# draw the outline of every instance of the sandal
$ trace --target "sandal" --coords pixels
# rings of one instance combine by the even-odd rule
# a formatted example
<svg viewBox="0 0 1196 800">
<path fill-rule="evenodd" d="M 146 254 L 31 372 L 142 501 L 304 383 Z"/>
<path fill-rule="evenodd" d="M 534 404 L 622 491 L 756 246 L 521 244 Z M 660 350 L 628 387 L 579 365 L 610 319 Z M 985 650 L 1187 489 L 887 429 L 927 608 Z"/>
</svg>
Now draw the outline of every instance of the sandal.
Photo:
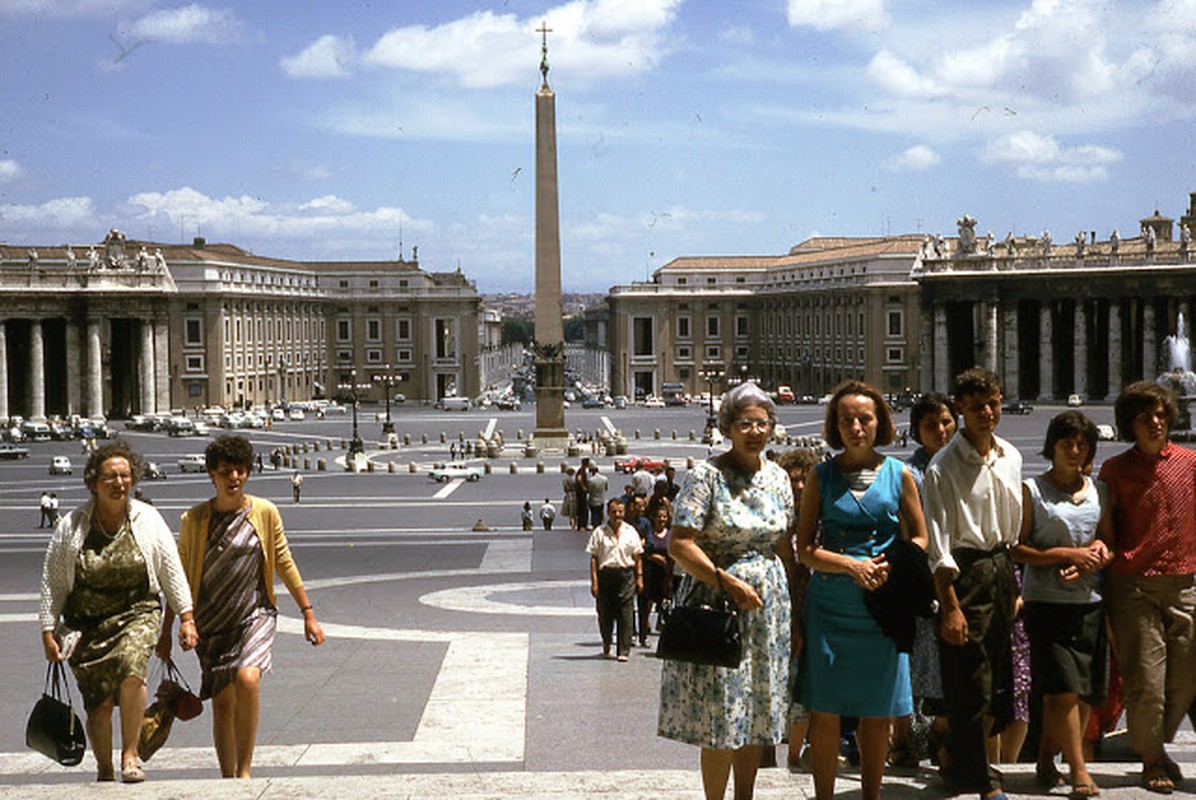
<svg viewBox="0 0 1196 800">
<path fill-rule="evenodd" d="M 1070 800 L 1080 800 L 1093 797 L 1100 795 L 1100 789 L 1094 782 L 1090 781 L 1083 783 L 1075 784 L 1072 788 L 1069 794 Z"/>
<path fill-rule="evenodd" d="M 121 779 L 122 783 L 139 783 L 145 781 L 145 774 L 142 768 L 134 762 L 123 767 L 121 771 Z"/>
<path fill-rule="evenodd" d="M 1167 755 L 1163 763 L 1167 775 L 1172 781 L 1177 786 L 1185 780 L 1178 764 Z"/>
<path fill-rule="evenodd" d="M 1064 777 L 1053 763 L 1043 764 L 1036 764 L 1035 771 L 1035 784 L 1041 789 L 1048 790 L 1066 785 L 1066 781 Z"/>
<path fill-rule="evenodd" d="M 893 767 L 908 768 L 918 768 L 920 761 L 908 745 L 898 745 L 890 748 L 887 758 L 888 765 Z"/>
<path fill-rule="evenodd" d="M 1142 787 L 1148 791 L 1161 794 L 1171 794 L 1174 790 L 1174 783 L 1168 775 L 1166 765 L 1161 762 L 1143 766 L 1142 781 Z"/>
</svg>

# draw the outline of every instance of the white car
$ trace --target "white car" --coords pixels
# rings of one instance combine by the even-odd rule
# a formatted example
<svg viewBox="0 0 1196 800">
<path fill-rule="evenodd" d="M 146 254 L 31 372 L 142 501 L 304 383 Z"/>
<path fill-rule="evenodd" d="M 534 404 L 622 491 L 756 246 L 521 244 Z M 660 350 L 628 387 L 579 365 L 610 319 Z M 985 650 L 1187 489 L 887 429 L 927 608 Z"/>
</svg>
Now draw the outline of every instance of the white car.
<svg viewBox="0 0 1196 800">
<path fill-rule="evenodd" d="M 1081 395 L 1077 394 L 1070 394 L 1067 400 L 1067 405 L 1070 407 L 1079 407 L 1083 405 L 1083 399 Z"/>
<path fill-rule="evenodd" d="M 665 408 L 667 403 L 661 398 L 654 395 L 650 395 L 644 400 L 643 405 L 644 408 Z"/>
<path fill-rule="evenodd" d="M 1114 441 L 1116 438 L 1116 432 L 1112 425 L 1105 424 L 1098 424 L 1097 427 L 1098 440 L 1103 441 Z"/>
<path fill-rule="evenodd" d="M 292 421 L 305 421 L 305 412 L 299 408 L 293 408 L 289 411 L 288 418 Z"/>
<path fill-rule="evenodd" d="M 200 453 L 183 456 L 177 460 L 176 464 L 180 472 L 195 472 L 202 473 L 207 472 L 206 461 L 204 454 Z"/>
<path fill-rule="evenodd" d="M 272 419 L 275 421 L 285 421 L 286 417 L 286 412 L 281 407 L 273 409 L 271 413 Z"/>
<path fill-rule="evenodd" d="M 49 468 L 49 475 L 72 475 L 73 469 L 70 459 L 66 456 L 53 456 Z"/>
<path fill-rule="evenodd" d="M 482 476 L 484 470 L 480 467 L 457 463 L 448 463 L 434 468 L 428 472 L 430 478 L 437 482 L 443 483 L 458 479 L 476 483 Z"/>
</svg>

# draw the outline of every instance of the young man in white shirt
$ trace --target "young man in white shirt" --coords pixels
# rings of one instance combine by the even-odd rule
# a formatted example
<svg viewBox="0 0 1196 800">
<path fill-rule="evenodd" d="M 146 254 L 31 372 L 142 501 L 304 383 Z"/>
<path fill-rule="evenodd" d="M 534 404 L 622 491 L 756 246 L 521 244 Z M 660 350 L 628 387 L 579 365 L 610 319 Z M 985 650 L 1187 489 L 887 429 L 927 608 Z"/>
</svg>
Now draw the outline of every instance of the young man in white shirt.
<svg viewBox="0 0 1196 800">
<path fill-rule="evenodd" d="M 940 604 L 940 654 L 944 693 L 950 728 L 946 744 L 949 758 L 943 766 L 944 777 L 958 793 L 978 793 L 981 798 L 1004 800 L 1004 795 L 986 760 L 986 719 L 1000 714 L 1001 704 L 1010 702 L 1011 655 L 1010 638 L 1018 589 L 1008 548 L 1017 542 L 1022 516 L 1021 455 L 1014 446 L 994 434 L 1000 419 L 1002 395 L 999 377 L 987 370 L 974 368 L 957 375 L 953 392 L 965 425 L 934 458 L 927 469 L 922 497 L 930 542 L 928 553 Z"/>
<path fill-rule="evenodd" d="M 627 662 L 631 648 L 635 596 L 643 591 L 642 542 L 636 529 L 624 522 L 625 507 L 622 498 L 612 498 L 607 504 L 607 521 L 594 529 L 586 548 L 590 556 L 591 592 L 596 601 L 604 656 L 609 658 L 612 640 L 612 631 L 617 620 L 617 660 Z"/>
</svg>

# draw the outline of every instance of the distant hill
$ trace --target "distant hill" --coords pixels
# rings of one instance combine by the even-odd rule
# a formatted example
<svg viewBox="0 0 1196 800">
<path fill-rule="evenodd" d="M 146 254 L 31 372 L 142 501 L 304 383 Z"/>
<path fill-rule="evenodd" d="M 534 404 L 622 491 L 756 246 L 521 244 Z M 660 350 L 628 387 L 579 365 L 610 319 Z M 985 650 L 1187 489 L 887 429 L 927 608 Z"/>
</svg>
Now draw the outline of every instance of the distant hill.
<svg viewBox="0 0 1196 800">
<path fill-rule="evenodd" d="M 482 298 L 486 306 L 497 310 L 505 317 L 523 317 L 530 318 L 534 316 L 534 295 L 515 293 L 483 293 Z M 563 311 L 566 316 L 578 314 L 590 307 L 598 305 L 605 301 L 606 295 L 602 293 L 573 293 L 565 292 L 562 296 Z"/>
</svg>

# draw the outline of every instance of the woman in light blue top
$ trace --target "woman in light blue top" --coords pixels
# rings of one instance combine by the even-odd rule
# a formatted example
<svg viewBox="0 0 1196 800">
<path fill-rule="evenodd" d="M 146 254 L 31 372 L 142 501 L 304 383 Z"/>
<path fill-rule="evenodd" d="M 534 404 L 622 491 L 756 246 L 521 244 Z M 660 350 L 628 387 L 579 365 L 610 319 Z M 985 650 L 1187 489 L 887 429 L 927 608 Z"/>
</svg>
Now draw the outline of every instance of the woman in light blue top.
<svg viewBox="0 0 1196 800">
<path fill-rule="evenodd" d="M 1081 737 L 1091 704 L 1103 702 L 1107 687 L 1107 641 L 1101 593 L 1101 569 L 1112 560 L 1110 515 L 1105 485 L 1088 478 L 1098 439 L 1095 425 L 1079 411 L 1066 411 L 1050 420 L 1043 455 L 1052 462 L 1048 472 L 1024 482 L 1023 522 L 1019 542 L 1012 550 L 1014 560 L 1027 565 L 1023 581 L 1026 628 L 1030 640 L 1032 682 L 1043 698 L 1043 737 L 1036 774 L 1044 789 L 1063 784 L 1052 758 L 1060 749 L 1071 770 L 1072 797 L 1091 797 L 1100 793 L 1083 760 Z"/>
</svg>

